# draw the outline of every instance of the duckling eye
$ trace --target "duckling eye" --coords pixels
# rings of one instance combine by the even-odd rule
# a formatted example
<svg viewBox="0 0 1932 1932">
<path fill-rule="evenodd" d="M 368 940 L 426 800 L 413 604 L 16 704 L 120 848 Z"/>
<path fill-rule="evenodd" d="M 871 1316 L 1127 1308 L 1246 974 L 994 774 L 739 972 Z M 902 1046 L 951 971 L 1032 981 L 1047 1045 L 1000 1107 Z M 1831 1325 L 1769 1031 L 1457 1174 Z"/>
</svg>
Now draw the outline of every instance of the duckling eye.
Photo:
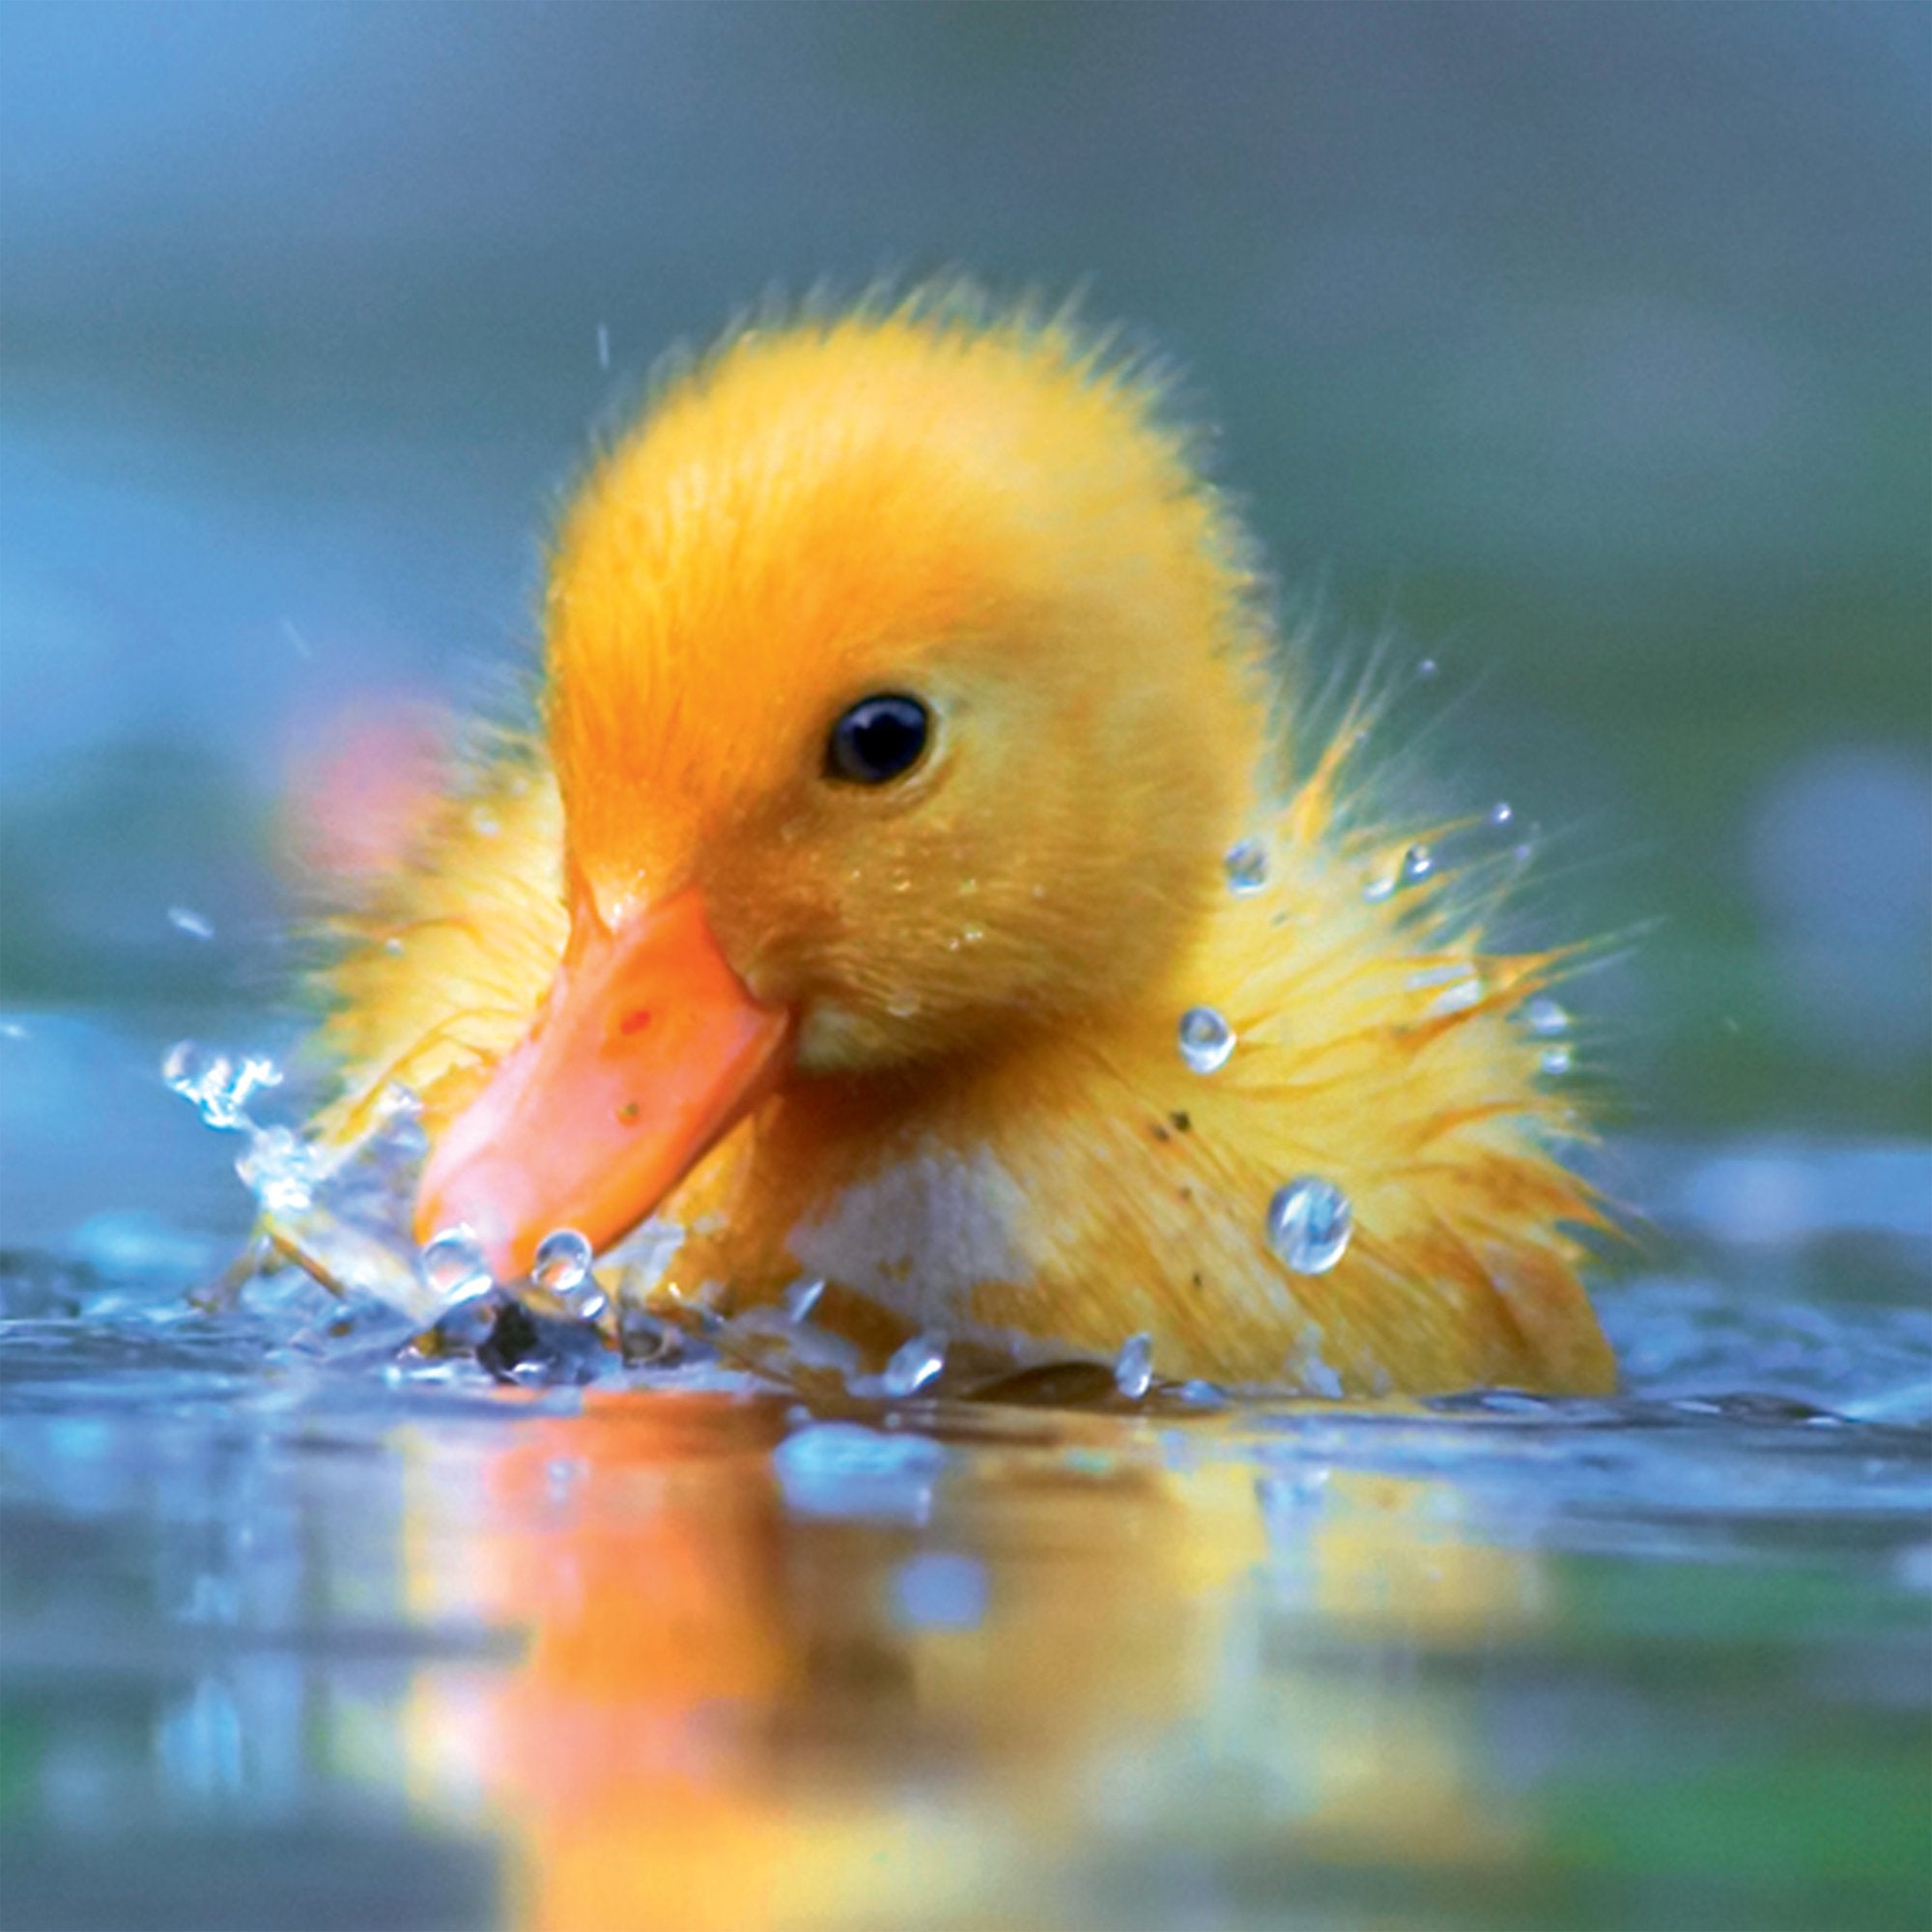
<svg viewBox="0 0 1932 1932">
<path fill-rule="evenodd" d="M 918 762 L 927 746 L 932 722 L 925 706 L 917 698 L 901 694 L 884 694 L 864 698 L 841 715 L 833 726 L 826 746 L 825 773 L 832 780 L 869 785 L 883 784 L 904 774 Z"/>
</svg>

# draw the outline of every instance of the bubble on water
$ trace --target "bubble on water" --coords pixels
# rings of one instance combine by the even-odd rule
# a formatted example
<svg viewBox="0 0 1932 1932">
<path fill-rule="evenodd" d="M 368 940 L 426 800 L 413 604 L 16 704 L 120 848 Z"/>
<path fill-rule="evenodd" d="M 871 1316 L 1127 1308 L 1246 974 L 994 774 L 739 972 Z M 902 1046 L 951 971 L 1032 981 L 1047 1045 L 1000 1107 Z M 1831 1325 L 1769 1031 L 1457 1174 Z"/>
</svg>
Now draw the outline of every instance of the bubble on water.
<svg viewBox="0 0 1932 1932">
<path fill-rule="evenodd" d="M 1211 1074 L 1225 1065 L 1234 1050 L 1236 1035 L 1225 1016 L 1212 1007 L 1194 1007 L 1183 1013 L 1179 1023 L 1178 1041 L 1180 1057 L 1189 1068 L 1199 1074 Z"/>
<path fill-rule="evenodd" d="M 1540 994 L 1528 1001 L 1521 1009 L 1521 1020 L 1526 1031 L 1534 1037 L 1545 1038 L 1558 1037 L 1567 1032 L 1570 1025 L 1570 1014 L 1555 999 Z"/>
<path fill-rule="evenodd" d="M 450 1302 L 478 1291 L 476 1285 L 489 1286 L 492 1277 L 480 1244 L 468 1225 L 459 1225 L 440 1232 L 420 1249 L 420 1269 L 430 1289 Z"/>
<path fill-rule="evenodd" d="M 1487 815 L 1488 824 L 1496 828 L 1503 828 L 1512 824 L 1514 819 L 1513 807 L 1506 801 L 1498 801 L 1491 809 Z"/>
<path fill-rule="evenodd" d="M 885 1393 L 895 1399 L 914 1396 L 937 1378 L 945 1366 L 946 1343 L 942 1335 L 932 1332 L 922 1332 L 900 1347 L 890 1359 L 883 1372 L 882 1382 Z"/>
<path fill-rule="evenodd" d="M 1260 893 L 1266 885 L 1268 874 L 1268 859 L 1265 845 L 1261 839 L 1251 838 L 1242 839 L 1229 849 L 1224 858 L 1224 869 L 1229 888 L 1236 895 L 1246 896 Z"/>
<path fill-rule="evenodd" d="M 214 939 L 214 927 L 204 916 L 185 906 L 174 905 L 167 909 L 167 920 L 174 928 L 192 938 L 206 942 Z"/>
<path fill-rule="evenodd" d="M 1119 1393 L 1130 1400 L 1138 1401 L 1147 1394 L 1152 1379 L 1152 1343 L 1151 1334 L 1144 1332 L 1128 1338 L 1120 1349 L 1114 1363 L 1114 1380 Z"/>
<path fill-rule="evenodd" d="M 783 1310 L 787 1320 L 796 1324 L 803 1324 L 809 1321 L 827 1286 L 824 1277 L 805 1276 L 793 1281 L 784 1292 L 782 1299 Z"/>
<path fill-rule="evenodd" d="M 1435 857 L 1429 845 L 1419 842 L 1411 845 L 1404 855 L 1398 880 L 1400 886 L 1408 887 L 1426 880 L 1435 869 Z"/>
<path fill-rule="evenodd" d="M 258 1090 L 279 1086 L 283 1073 L 272 1059 L 247 1054 L 238 1064 L 228 1055 L 202 1048 L 191 1040 L 181 1040 L 171 1047 L 163 1059 L 161 1070 L 166 1086 L 195 1106 L 207 1125 L 223 1130 L 236 1130 L 247 1125 L 246 1103 Z"/>
<path fill-rule="evenodd" d="M 1268 1242 L 1291 1269 L 1300 1274 L 1321 1274 L 1337 1264 L 1349 1246 L 1352 1232 L 1352 1214 L 1348 1196 L 1331 1182 L 1317 1177 L 1307 1176 L 1295 1178 L 1278 1189 L 1270 1201 L 1265 1221 Z"/>
<path fill-rule="evenodd" d="M 288 1126 L 276 1126 L 256 1131 L 236 1163 L 238 1175 L 253 1193 L 263 1211 L 270 1216 L 291 1217 L 306 1213 L 314 1205 L 317 1184 L 323 1177 L 324 1164 L 318 1151 Z"/>
<path fill-rule="evenodd" d="M 1432 658 L 1425 658 L 1416 666 L 1415 676 L 1420 681 L 1431 681 L 1439 673 L 1438 662 Z"/>
<path fill-rule="evenodd" d="M 1573 1050 L 1568 1044 L 1556 1044 L 1545 1048 L 1539 1057 L 1539 1068 L 1545 1075 L 1558 1076 L 1571 1072 L 1574 1062 Z"/>
</svg>

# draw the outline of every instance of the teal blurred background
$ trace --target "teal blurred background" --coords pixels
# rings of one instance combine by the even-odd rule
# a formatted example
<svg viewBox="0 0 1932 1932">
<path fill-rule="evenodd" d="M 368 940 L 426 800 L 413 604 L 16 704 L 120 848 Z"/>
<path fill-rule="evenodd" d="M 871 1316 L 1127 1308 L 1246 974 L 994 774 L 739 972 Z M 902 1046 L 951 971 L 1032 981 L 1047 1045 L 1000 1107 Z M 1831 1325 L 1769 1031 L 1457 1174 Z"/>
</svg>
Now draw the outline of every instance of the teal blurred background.
<svg viewBox="0 0 1932 1932">
<path fill-rule="evenodd" d="M 1440 666 L 1436 761 L 1463 799 L 1508 798 L 1548 834 L 1548 932 L 1632 931 L 1633 946 L 1587 988 L 1630 1119 L 1674 1131 L 1789 1127 L 1851 1135 L 1932 1127 L 1932 14 L 1918 5 L 1122 5 L 11 4 L 0 17 L 0 767 L 5 999 L 135 1010 L 270 998 L 287 917 L 271 856 L 272 805 L 292 762 L 355 702 L 386 693 L 482 694 L 527 644 L 542 529 L 590 430 L 677 338 L 703 338 L 760 293 L 966 267 L 1000 289 L 1085 287 L 1094 316 L 1125 318 L 1182 367 L 1290 591 L 1320 585 L 1339 628 L 1394 629 Z"/>
</svg>

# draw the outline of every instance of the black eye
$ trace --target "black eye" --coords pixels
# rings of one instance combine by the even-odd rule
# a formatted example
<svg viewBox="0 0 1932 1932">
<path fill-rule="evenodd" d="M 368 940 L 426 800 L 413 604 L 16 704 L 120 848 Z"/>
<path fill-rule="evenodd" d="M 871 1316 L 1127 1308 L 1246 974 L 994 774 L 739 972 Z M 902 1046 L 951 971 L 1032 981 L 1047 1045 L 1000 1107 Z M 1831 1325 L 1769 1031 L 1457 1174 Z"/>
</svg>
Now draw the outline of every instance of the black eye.
<svg viewBox="0 0 1932 1932">
<path fill-rule="evenodd" d="M 833 780 L 870 785 L 882 784 L 904 774 L 917 763 L 926 748 L 932 721 L 923 702 L 906 695 L 889 694 L 867 697 L 850 707 L 834 724 L 826 746 L 826 775 Z"/>
</svg>

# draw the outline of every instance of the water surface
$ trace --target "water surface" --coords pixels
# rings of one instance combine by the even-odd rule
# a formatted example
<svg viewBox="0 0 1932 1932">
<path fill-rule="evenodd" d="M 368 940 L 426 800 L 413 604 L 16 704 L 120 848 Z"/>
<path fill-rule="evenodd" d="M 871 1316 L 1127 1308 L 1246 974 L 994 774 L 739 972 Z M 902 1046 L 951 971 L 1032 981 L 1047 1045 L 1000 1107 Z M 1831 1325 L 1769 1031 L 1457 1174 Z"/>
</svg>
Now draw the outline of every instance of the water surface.
<svg viewBox="0 0 1932 1932">
<path fill-rule="evenodd" d="M 228 1194 L 181 1190 L 182 1213 L 97 1217 L 7 1257 L 0 1335 L 7 1920 L 19 1928 L 839 1927 L 1896 1927 L 1924 1921 L 1928 1893 L 1927 1612 L 1932 1604 L 1932 1156 L 1912 1147 L 1786 1144 L 1617 1149 L 1620 1169 L 1661 1207 L 1650 1261 L 1602 1297 L 1628 1371 L 1618 1401 L 1551 1403 L 1504 1394 L 1368 1409 L 1284 1399 L 1067 1409 L 914 1400 L 831 1420 L 716 1364 L 629 1373 L 587 1387 L 508 1388 L 469 1362 L 400 1376 L 389 1365 L 405 1328 L 372 1308 L 344 1322 L 286 1291 L 212 1318 L 182 1299 L 220 1260 Z"/>
</svg>

